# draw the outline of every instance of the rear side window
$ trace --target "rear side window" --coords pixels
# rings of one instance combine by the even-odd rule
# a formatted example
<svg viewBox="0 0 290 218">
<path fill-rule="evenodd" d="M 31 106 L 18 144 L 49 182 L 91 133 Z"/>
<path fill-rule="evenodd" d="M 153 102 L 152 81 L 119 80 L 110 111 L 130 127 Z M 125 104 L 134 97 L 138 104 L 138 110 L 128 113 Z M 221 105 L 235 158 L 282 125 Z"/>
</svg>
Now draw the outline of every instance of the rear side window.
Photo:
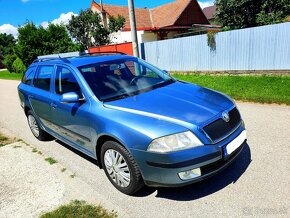
<svg viewBox="0 0 290 218">
<path fill-rule="evenodd" d="M 35 74 L 35 68 L 37 67 L 31 67 L 29 68 L 28 68 L 24 75 L 22 79 L 22 83 L 29 85 L 31 85 L 33 79 Z"/>
<path fill-rule="evenodd" d="M 72 72 L 67 68 L 59 66 L 57 68 L 55 82 L 55 90 L 56 94 L 62 94 L 70 92 L 75 92 L 80 96 L 82 96 L 81 88 L 80 87 Z"/>
<path fill-rule="evenodd" d="M 38 72 L 35 78 L 34 79 L 34 86 L 41 89 L 48 91 L 50 90 L 50 85 L 51 77 L 54 71 L 54 66 L 40 66 L 38 70 Z"/>
</svg>

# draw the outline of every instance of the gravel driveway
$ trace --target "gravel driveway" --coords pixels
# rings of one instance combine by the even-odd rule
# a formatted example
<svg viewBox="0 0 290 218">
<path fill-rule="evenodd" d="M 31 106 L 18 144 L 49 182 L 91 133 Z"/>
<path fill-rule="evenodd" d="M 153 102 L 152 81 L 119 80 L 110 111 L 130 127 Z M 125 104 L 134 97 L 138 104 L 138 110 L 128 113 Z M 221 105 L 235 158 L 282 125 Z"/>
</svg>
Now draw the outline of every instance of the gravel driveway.
<svg viewBox="0 0 290 218">
<path fill-rule="evenodd" d="M 236 216 L 275 217 L 290 217 L 290 142 L 290 106 L 265 105 L 246 103 L 237 103 L 245 121 L 248 134 L 248 144 L 243 151 L 242 155 L 228 168 L 222 173 L 203 182 L 182 188 L 164 188 L 156 189 L 148 188 L 141 192 L 138 196 L 130 197 L 122 194 L 115 189 L 107 179 L 103 171 L 98 169 L 93 160 L 68 147 L 56 141 L 46 142 L 40 142 L 35 139 L 28 128 L 24 114 L 20 106 L 16 89 L 19 81 L 0 80 L 0 126 L 38 149 L 46 156 L 54 157 L 59 163 L 71 172 L 75 173 L 77 182 L 69 183 L 59 175 L 60 171 L 49 173 L 51 165 L 40 169 L 42 164 L 37 161 L 41 166 L 35 165 L 34 158 L 27 159 L 15 158 L 16 153 L 9 151 L 1 161 L 7 160 L 10 164 L 0 165 L 0 186 L 5 187 L 2 174 L 6 174 L 10 170 L 11 181 L 25 180 L 26 176 L 19 170 L 11 170 L 14 161 L 9 158 L 14 158 L 15 164 L 26 163 L 22 170 L 31 174 L 48 173 L 45 180 L 57 182 L 47 184 L 44 191 L 55 197 L 56 201 L 51 204 L 48 197 L 46 203 L 52 208 L 79 196 L 91 203 L 100 202 L 110 210 L 113 205 L 121 217 L 232 217 Z M 31 210 L 41 208 L 37 211 L 47 210 L 47 206 L 42 208 L 43 200 L 34 196 L 34 201 L 39 202 L 31 205 Z M 6 197 L 7 193 L 0 192 L 0 199 L 10 203 L 11 207 L 22 207 Z M 57 191 L 62 189 L 66 190 L 67 195 L 61 194 Z M 0 217 L 4 214 L 0 203 Z M 7 151 L 0 149 L 0 154 Z M 6 189 L 13 191 L 13 186 Z M 37 185 L 41 190 L 43 185 Z M 5 215 L 11 215 L 9 210 Z M 37 155 L 34 155 L 37 160 Z"/>
</svg>

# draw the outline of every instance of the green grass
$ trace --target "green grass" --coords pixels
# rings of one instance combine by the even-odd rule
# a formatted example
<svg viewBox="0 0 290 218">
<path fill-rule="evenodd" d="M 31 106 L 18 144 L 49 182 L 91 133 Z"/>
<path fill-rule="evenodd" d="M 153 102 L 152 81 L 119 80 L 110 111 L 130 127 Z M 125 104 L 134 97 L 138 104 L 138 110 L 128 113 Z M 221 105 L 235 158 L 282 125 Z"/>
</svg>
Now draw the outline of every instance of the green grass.
<svg viewBox="0 0 290 218">
<path fill-rule="evenodd" d="M 285 104 L 290 105 L 290 76 L 257 76 L 235 75 L 207 75 L 193 74 L 187 75 L 175 74 L 171 75 L 177 79 L 189 82 L 213 89 L 224 93 L 237 100 L 264 103 L 274 103 Z"/>
<path fill-rule="evenodd" d="M 57 164 L 57 161 L 51 157 L 47 157 L 49 158 L 45 158 L 45 162 L 46 161 L 51 165 L 55 164 L 56 162 Z"/>
<path fill-rule="evenodd" d="M 6 145 L 7 145 L 8 138 L 0 133 L 0 147 L 2 147 Z"/>
<path fill-rule="evenodd" d="M 5 71 L 0 71 L 0 79 L 16 80 L 21 80 L 21 79 L 23 75 L 23 74 L 10 73 L 8 70 L 3 70 Z"/>
<path fill-rule="evenodd" d="M 39 151 L 35 148 L 33 148 L 32 151 L 34 153 L 38 152 Z"/>
<path fill-rule="evenodd" d="M 70 203 L 70 204 L 62 206 L 51 212 L 49 212 L 41 216 L 40 218 L 114 218 L 118 215 L 114 212 L 108 212 L 107 210 L 100 206 L 96 206 L 88 204 L 84 201 L 75 200 Z"/>
<path fill-rule="evenodd" d="M 0 134 L 0 142 L 3 142 L 8 140 L 9 139 L 5 136 L 1 135 L 1 132 Z"/>
</svg>

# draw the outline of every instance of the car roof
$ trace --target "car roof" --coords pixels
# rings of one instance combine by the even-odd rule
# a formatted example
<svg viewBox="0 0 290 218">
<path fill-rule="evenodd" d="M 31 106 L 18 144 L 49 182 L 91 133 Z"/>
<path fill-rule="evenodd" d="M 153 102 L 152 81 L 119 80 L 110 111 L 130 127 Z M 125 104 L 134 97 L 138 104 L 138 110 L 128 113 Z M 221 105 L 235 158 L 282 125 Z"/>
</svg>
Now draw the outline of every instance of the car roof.
<svg viewBox="0 0 290 218">
<path fill-rule="evenodd" d="M 43 65 L 52 64 L 65 64 L 72 65 L 76 67 L 77 67 L 99 63 L 111 61 L 128 59 L 136 58 L 128 55 L 121 55 L 117 54 L 119 55 L 112 55 L 92 56 L 83 56 L 64 58 L 54 58 L 48 59 L 50 58 L 44 59 L 46 58 L 40 59 L 35 61 L 31 66 Z"/>
</svg>

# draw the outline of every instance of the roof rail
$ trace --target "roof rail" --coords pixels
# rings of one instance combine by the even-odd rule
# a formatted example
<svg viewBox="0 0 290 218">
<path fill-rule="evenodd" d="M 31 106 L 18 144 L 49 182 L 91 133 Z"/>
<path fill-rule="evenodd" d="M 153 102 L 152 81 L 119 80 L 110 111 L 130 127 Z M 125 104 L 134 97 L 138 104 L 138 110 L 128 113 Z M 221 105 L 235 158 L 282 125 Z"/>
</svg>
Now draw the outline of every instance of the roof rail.
<svg viewBox="0 0 290 218">
<path fill-rule="evenodd" d="M 66 63 L 70 63 L 70 61 L 65 58 L 59 57 L 53 57 L 49 58 L 38 58 L 33 61 L 33 63 L 44 62 L 52 60 L 60 60 Z"/>
<path fill-rule="evenodd" d="M 103 52 L 99 51 L 101 52 L 90 52 L 82 54 L 79 56 L 84 56 L 99 55 L 97 54 L 102 55 L 111 55 L 115 54 L 128 55 L 122 52 L 114 51 L 101 51 Z"/>
<path fill-rule="evenodd" d="M 68 58 L 79 57 L 95 56 L 108 55 L 118 54 L 122 55 L 126 55 L 125 53 L 116 51 L 106 51 L 104 52 L 79 52 L 79 54 L 77 55 L 73 54 L 75 55 L 65 57 L 61 57 L 58 53 L 58 56 L 54 55 L 49 55 L 46 57 L 40 57 L 34 60 L 33 63 L 49 61 L 54 60 L 58 60 L 62 61 L 66 63 L 70 63 L 70 60 L 69 62 Z M 52 56 L 53 57 L 50 57 L 48 56 Z"/>
</svg>

